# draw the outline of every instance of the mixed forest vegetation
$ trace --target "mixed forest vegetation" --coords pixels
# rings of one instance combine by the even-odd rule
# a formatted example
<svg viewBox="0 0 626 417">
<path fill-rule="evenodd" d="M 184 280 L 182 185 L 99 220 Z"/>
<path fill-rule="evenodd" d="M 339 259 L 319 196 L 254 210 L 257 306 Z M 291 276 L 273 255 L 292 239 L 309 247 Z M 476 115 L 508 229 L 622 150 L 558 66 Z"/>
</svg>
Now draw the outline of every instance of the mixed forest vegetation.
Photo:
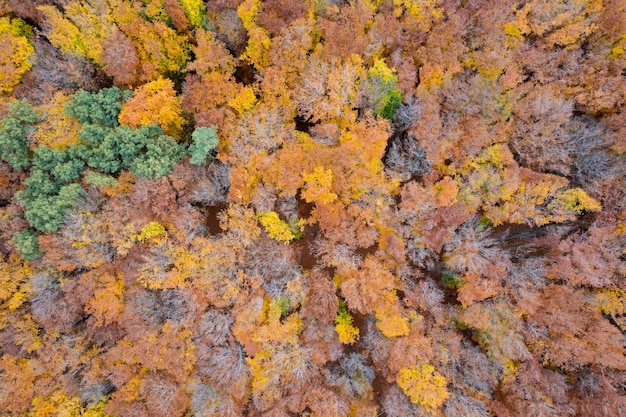
<svg viewBox="0 0 626 417">
<path fill-rule="evenodd" d="M 626 2 L 619 0 L 4 0 L 0 1 L 0 416 L 73 416 L 454 417 L 626 417 Z"/>
</svg>

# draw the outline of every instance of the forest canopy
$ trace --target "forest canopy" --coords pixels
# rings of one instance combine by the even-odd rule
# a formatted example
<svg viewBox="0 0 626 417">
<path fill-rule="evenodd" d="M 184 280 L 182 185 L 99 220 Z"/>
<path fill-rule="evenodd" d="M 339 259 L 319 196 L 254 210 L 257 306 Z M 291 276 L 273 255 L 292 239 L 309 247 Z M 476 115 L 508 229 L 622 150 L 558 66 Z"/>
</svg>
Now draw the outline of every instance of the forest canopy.
<svg viewBox="0 0 626 417">
<path fill-rule="evenodd" d="M 33 0 L 0 1 L 0 416 L 302 417 L 614 417 L 626 415 L 626 12 L 623 0 Z"/>
</svg>

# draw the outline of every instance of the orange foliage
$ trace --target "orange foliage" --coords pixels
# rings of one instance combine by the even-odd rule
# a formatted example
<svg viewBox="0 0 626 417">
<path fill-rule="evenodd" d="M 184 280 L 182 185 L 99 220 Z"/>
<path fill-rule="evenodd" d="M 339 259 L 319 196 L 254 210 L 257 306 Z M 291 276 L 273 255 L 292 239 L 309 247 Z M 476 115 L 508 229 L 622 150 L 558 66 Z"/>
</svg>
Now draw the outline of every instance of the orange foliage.
<svg viewBox="0 0 626 417">
<path fill-rule="evenodd" d="M 135 94 L 122 109 L 119 116 L 119 123 L 133 127 L 138 127 L 142 125 L 156 124 L 163 128 L 165 133 L 178 139 L 182 131 L 183 125 L 186 122 L 182 116 L 182 107 L 180 102 L 173 87 L 173 83 L 167 79 L 159 79 L 143 85 L 135 90 Z"/>
<path fill-rule="evenodd" d="M 153 0 L 7 0 L 0 4 L 0 281 L 0 414 L 51 416 L 290 416 L 349 417 L 573 415 L 604 417 L 625 415 L 626 243 L 625 105 L 626 9 L 620 0 L 530 0 L 513 5 L 509 1 L 377 0 Z M 151 157 L 164 150 L 143 142 L 114 128 L 102 135 L 65 115 L 63 108 L 79 88 L 92 92 L 112 83 L 127 90 L 120 114 L 113 104 L 90 100 L 90 109 L 133 128 L 154 124 L 176 139 L 180 160 L 164 177 L 141 179 L 115 165 L 120 158 Z M 55 234 L 28 229 L 34 206 L 42 220 L 59 211 L 57 194 L 71 188 L 81 195 L 64 212 Z M 198 159 L 189 132 L 200 127 L 217 131 L 218 143 Z M 32 123 L 22 107 L 8 106 L 18 98 L 31 102 L 40 120 Z M 8 162 L 19 153 L 21 172 Z"/>
</svg>

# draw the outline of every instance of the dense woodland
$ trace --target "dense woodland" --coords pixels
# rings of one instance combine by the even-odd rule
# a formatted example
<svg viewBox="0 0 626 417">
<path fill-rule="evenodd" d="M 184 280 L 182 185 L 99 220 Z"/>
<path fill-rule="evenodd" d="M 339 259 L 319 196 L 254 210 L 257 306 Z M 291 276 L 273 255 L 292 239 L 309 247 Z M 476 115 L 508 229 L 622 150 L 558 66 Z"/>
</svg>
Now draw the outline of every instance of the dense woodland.
<svg viewBox="0 0 626 417">
<path fill-rule="evenodd" d="M 1 0 L 0 5 L 0 416 L 308 417 L 517 417 L 617 417 L 626 415 L 626 2 L 617 0 Z"/>
</svg>

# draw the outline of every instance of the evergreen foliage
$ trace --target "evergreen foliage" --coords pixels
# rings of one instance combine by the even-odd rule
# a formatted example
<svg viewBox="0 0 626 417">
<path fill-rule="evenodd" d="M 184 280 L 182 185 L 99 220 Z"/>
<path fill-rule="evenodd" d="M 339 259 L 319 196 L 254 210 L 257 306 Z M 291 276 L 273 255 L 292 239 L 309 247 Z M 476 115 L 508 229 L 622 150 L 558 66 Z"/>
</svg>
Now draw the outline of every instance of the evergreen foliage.
<svg viewBox="0 0 626 417">
<path fill-rule="evenodd" d="M 191 156 L 190 163 L 196 165 L 200 165 L 205 164 L 210 153 L 218 146 L 217 127 L 215 126 L 210 127 L 201 127 L 196 129 L 192 134 L 192 143 L 189 147 L 189 152 Z"/>
<path fill-rule="evenodd" d="M 9 107 L 9 112 L 2 120 L 0 130 L 0 158 L 11 165 L 15 170 L 24 170 L 30 166 L 28 141 L 27 136 L 29 125 L 33 125 L 38 121 L 38 117 L 34 111 L 33 107 L 25 100 L 15 100 Z"/>
</svg>

